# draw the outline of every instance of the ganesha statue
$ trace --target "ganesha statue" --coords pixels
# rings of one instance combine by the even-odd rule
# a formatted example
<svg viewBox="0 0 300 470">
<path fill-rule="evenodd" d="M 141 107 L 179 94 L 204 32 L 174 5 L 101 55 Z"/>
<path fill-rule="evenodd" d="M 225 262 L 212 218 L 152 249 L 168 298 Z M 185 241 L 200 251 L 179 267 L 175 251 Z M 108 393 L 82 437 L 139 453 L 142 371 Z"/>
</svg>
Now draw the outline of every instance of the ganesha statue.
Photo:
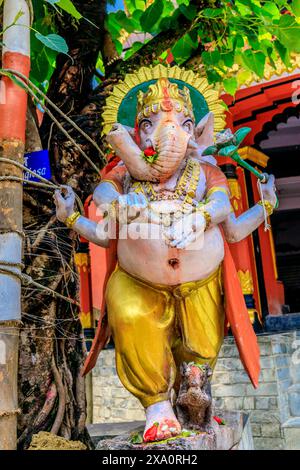
<svg viewBox="0 0 300 470">
<path fill-rule="evenodd" d="M 226 177 L 218 166 L 215 157 L 203 151 L 214 144 L 216 133 L 224 127 L 224 108 L 219 100 L 217 91 L 211 88 L 204 79 L 189 71 L 174 67 L 166 68 L 160 65 L 150 69 L 143 68 L 136 74 L 131 74 L 113 90 L 103 117 L 107 141 L 117 157 L 95 190 L 93 200 L 104 215 L 100 222 L 91 221 L 74 210 L 75 194 L 68 186 L 65 191 L 56 191 L 55 200 L 58 219 L 91 242 L 107 248 L 112 255 L 105 288 L 106 314 L 99 324 L 94 342 L 83 371 L 88 372 L 94 365 L 100 350 L 112 335 L 115 344 L 116 368 L 121 382 L 143 405 L 146 414 L 145 441 L 166 439 L 181 434 L 181 427 L 174 411 L 172 397 L 178 392 L 180 385 L 180 367 L 182 363 L 208 364 L 213 370 L 228 324 L 233 334 L 244 366 L 254 386 L 258 386 L 259 370 L 259 348 L 249 317 L 228 243 L 235 243 L 246 237 L 263 222 L 266 212 L 270 214 L 277 203 L 273 175 L 266 178 L 267 182 L 261 185 L 262 201 L 236 218 L 230 203 L 230 193 Z"/>
</svg>

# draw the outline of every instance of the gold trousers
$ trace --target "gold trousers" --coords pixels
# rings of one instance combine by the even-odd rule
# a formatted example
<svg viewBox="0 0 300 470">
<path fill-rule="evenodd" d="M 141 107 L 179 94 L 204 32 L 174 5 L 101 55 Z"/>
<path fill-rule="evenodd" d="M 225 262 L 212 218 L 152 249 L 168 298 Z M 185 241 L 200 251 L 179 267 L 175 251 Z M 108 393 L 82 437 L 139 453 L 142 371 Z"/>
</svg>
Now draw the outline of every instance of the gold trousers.
<svg viewBox="0 0 300 470">
<path fill-rule="evenodd" d="M 184 283 L 178 286 L 168 286 L 149 283 L 131 276 L 118 266 L 109 279 L 106 292 L 108 319 L 115 344 L 117 372 L 122 383 L 129 391 L 139 399 L 144 407 L 169 398 L 171 390 L 178 382 L 180 364 L 184 361 L 188 362 L 207 363 L 214 367 L 223 340 L 224 330 L 224 314 L 220 268 L 205 280 Z"/>
</svg>

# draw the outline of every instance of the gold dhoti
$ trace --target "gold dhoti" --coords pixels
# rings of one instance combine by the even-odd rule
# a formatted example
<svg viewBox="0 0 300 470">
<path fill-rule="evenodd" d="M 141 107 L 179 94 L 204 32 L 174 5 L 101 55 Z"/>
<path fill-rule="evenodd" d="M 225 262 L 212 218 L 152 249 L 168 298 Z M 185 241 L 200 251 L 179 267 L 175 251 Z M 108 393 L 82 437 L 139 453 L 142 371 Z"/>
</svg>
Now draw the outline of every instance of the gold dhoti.
<svg viewBox="0 0 300 470">
<path fill-rule="evenodd" d="M 149 283 L 134 277 L 118 267 L 111 276 L 107 285 L 106 296 L 109 323 L 115 344 L 117 373 L 124 386 L 139 399 L 144 407 L 169 398 L 171 390 L 174 386 L 180 364 L 184 361 L 188 362 L 207 363 L 214 367 L 223 340 L 224 330 L 224 315 L 221 276 L 221 268 L 204 280 L 184 283 L 178 286 L 168 286 Z"/>
</svg>

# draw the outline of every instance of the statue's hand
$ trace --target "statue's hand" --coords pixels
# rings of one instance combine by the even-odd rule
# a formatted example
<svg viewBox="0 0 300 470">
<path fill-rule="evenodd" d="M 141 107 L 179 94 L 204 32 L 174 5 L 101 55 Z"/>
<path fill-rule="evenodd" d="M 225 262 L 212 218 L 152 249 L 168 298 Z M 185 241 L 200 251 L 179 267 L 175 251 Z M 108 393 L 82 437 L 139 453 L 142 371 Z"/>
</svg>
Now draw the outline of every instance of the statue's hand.
<svg viewBox="0 0 300 470">
<path fill-rule="evenodd" d="M 61 190 L 55 190 L 54 197 L 56 208 L 56 216 L 59 221 L 63 222 L 74 212 L 75 198 L 75 194 L 73 190 L 70 186 L 63 186 Z"/>
<path fill-rule="evenodd" d="M 261 188 L 263 195 L 264 199 L 269 201 L 272 205 L 273 207 L 276 205 L 277 199 L 276 193 L 275 178 L 273 175 L 270 175 L 268 179 L 267 183 L 261 184 Z"/>
<path fill-rule="evenodd" d="M 117 217 L 118 221 L 122 224 L 128 224 L 136 219 L 141 217 L 146 210 L 148 205 L 148 202 L 146 198 L 143 194 L 129 193 L 130 194 L 123 195 L 118 198 L 117 211 Z"/>
<path fill-rule="evenodd" d="M 185 215 L 181 218 L 172 224 L 170 228 L 164 230 L 165 241 L 169 246 L 174 247 L 180 249 L 184 249 L 192 243 L 196 241 L 204 232 L 206 225 L 206 221 L 203 215 L 199 212 L 193 212 L 193 213 Z"/>
</svg>

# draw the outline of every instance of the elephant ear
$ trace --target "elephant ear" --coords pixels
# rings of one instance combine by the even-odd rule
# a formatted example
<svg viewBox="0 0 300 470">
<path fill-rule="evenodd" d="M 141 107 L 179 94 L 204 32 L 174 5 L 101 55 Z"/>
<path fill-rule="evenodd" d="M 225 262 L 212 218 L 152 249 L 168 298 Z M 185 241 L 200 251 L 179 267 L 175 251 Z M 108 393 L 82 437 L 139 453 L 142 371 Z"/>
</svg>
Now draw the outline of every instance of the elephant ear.
<svg viewBox="0 0 300 470">
<path fill-rule="evenodd" d="M 214 115 L 211 111 L 203 117 L 197 125 L 195 129 L 195 138 L 198 145 L 205 148 L 210 146 L 213 145 L 214 141 Z"/>
</svg>

